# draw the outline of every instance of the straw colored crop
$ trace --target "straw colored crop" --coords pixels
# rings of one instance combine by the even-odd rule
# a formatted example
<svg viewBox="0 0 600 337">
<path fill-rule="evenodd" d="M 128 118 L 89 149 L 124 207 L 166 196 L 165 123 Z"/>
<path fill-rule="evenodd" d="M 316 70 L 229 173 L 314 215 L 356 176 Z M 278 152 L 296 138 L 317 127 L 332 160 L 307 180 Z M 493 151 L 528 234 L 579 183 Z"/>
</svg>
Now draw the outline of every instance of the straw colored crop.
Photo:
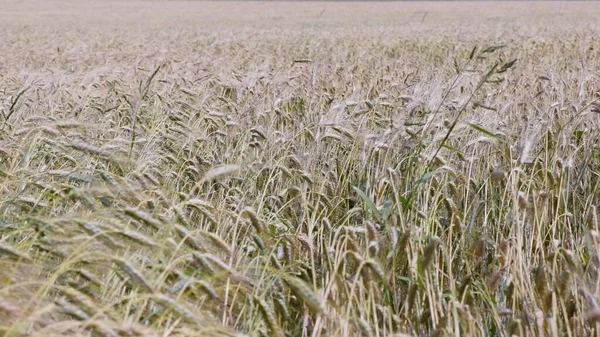
<svg viewBox="0 0 600 337">
<path fill-rule="evenodd" d="M 0 336 L 287 336 L 291 337 L 426 336 L 600 336 L 600 38 L 600 8 L 595 2 L 351 2 L 255 2 L 11 0 L 0 3 Z"/>
</svg>

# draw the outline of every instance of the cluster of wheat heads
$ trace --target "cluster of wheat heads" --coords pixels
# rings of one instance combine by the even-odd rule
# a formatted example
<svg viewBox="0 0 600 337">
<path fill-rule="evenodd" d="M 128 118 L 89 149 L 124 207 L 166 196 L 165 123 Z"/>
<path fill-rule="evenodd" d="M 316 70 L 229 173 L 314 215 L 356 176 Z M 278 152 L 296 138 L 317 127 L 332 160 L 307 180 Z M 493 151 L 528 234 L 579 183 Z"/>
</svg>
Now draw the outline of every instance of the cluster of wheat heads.
<svg viewBox="0 0 600 337">
<path fill-rule="evenodd" d="M 63 33 L 67 43 L 54 42 L 51 33 L 25 30 L 4 42 L 0 91 L 0 336 L 578 336 L 599 334 L 600 309 L 597 268 L 600 249 L 598 198 L 600 152 L 597 98 L 600 42 L 587 34 L 567 39 L 507 41 L 504 47 L 481 41 L 464 42 L 439 36 L 400 38 L 388 34 L 335 31 L 214 33 L 190 30 L 104 32 L 98 35 L 82 32 Z"/>
</svg>

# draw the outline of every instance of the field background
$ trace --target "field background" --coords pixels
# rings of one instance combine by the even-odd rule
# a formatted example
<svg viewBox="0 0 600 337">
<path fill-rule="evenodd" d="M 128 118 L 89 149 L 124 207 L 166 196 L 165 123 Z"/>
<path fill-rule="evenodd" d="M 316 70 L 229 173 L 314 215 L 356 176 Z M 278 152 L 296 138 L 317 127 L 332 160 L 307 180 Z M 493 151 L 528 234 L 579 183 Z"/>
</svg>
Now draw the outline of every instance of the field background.
<svg viewBox="0 0 600 337">
<path fill-rule="evenodd" d="M 599 222 L 600 172 L 600 2 L 350 2 L 1 1 L 0 12 L 0 336 L 600 336 Z"/>
<path fill-rule="evenodd" d="M 461 26 L 469 30 L 476 30 L 480 34 L 507 32 L 518 33 L 524 26 L 545 30 L 568 31 L 574 29 L 593 29 L 597 18 L 598 3 L 593 1 L 497 1 L 407 2 L 292 2 L 279 1 L 267 2 L 228 1 L 223 2 L 199 1 L 40 1 L 20 1 L 8 0 L 0 3 L 2 24 L 25 24 L 33 26 L 63 26 L 67 23 L 89 27 L 96 25 L 105 27 L 114 25 L 126 27 L 135 24 L 158 28 L 174 27 L 191 29 L 201 27 L 213 29 L 225 27 L 235 29 L 260 26 L 299 28 L 306 24 L 313 28 L 325 27 L 358 28 L 364 25 L 387 29 L 408 28 L 429 30 L 438 29 L 450 34 L 463 33 L 455 28 Z M 480 24 L 485 24 L 493 29 L 476 29 Z M 421 21 L 425 12 L 429 13 L 425 21 Z"/>
</svg>

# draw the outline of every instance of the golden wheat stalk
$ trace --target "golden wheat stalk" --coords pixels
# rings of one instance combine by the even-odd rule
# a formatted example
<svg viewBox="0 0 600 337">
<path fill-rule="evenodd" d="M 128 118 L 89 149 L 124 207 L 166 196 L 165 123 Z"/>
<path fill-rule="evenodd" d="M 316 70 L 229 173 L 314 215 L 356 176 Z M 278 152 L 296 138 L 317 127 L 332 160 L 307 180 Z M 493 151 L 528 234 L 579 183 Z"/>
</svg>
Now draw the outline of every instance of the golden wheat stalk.
<svg viewBox="0 0 600 337">
<path fill-rule="evenodd" d="M 302 280 L 296 277 L 290 275 L 286 275 L 282 277 L 286 283 L 295 295 L 299 297 L 307 306 L 313 313 L 318 314 L 325 312 L 325 306 L 323 302 L 311 288 Z"/>
</svg>

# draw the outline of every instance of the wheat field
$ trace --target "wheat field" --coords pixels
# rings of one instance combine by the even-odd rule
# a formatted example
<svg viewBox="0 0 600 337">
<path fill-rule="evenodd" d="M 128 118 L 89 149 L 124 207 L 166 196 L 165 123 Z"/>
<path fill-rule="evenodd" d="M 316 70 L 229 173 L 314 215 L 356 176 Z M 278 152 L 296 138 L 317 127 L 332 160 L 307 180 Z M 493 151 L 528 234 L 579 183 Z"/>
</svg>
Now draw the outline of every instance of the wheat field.
<svg viewBox="0 0 600 337">
<path fill-rule="evenodd" d="M 184 336 L 336 336 L 600 336 L 600 2 L 445 2 L 353 3 L 313 2 L 59 1 L 7 0 L 0 4 L 0 336 Z"/>
</svg>

